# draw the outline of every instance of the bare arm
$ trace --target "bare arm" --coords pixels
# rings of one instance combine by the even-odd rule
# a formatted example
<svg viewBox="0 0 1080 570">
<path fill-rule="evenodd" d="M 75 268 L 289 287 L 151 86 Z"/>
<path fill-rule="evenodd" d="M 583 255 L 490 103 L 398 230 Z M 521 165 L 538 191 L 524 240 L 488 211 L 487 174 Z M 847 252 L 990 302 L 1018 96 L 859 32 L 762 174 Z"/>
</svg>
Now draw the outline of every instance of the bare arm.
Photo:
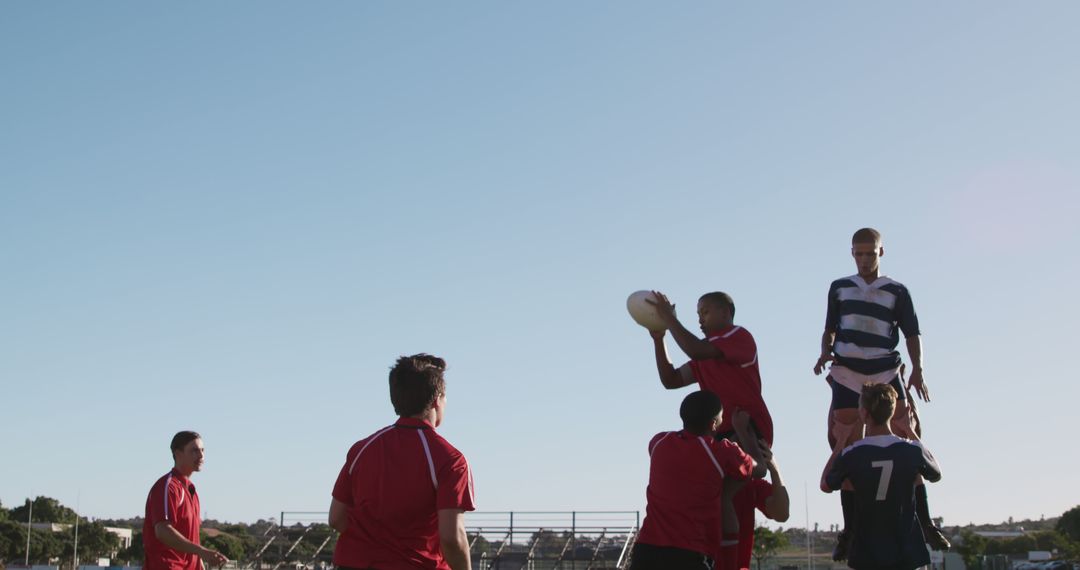
<svg viewBox="0 0 1080 570">
<path fill-rule="evenodd" d="M 924 401 L 929 402 L 930 398 L 928 389 L 923 378 L 921 337 L 917 335 L 906 338 L 906 343 L 908 354 L 912 369 L 908 384 L 909 387 L 914 389 L 917 395 Z"/>
<path fill-rule="evenodd" d="M 738 438 L 740 447 L 755 460 L 755 465 L 751 475 L 752 478 L 759 478 L 765 475 L 767 467 L 764 457 L 763 449 L 769 449 L 766 447 L 762 448 L 756 435 L 749 428 L 750 418 L 749 414 L 744 410 L 735 409 L 732 419 L 732 425 Z"/>
<path fill-rule="evenodd" d="M 348 523 L 348 506 L 342 502 L 332 498 L 328 519 L 328 524 L 340 533 L 345 533 Z"/>
<path fill-rule="evenodd" d="M 440 541 L 443 555 L 452 570 L 471 570 L 469 546 L 464 524 L 463 511 L 459 509 L 440 509 L 438 513 L 438 522 Z"/>
<path fill-rule="evenodd" d="M 690 384 L 694 380 L 685 378 L 672 364 L 667 353 L 664 341 L 664 331 L 649 331 L 654 343 L 654 350 L 657 368 L 661 383 L 666 389 L 675 389 L 683 387 Z"/>
<path fill-rule="evenodd" d="M 765 513 L 767 517 L 778 522 L 786 522 L 790 515 L 790 499 L 787 491 L 784 486 L 780 472 L 775 459 L 770 450 L 766 453 L 768 456 L 767 465 L 773 490 L 772 495 L 765 500 Z M 765 449 L 769 449 L 762 440 L 759 445 Z"/>
<path fill-rule="evenodd" d="M 155 523 L 154 532 L 156 538 L 171 549 L 190 554 L 196 554 L 209 565 L 220 566 L 230 561 L 228 558 L 216 551 L 206 548 L 187 539 L 167 521 Z"/>
<path fill-rule="evenodd" d="M 706 340 L 699 338 L 680 323 L 675 315 L 674 307 L 663 293 L 653 291 L 657 301 L 647 300 L 647 302 L 655 306 L 657 313 L 664 322 L 676 343 L 691 360 L 721 359 L 725 357 L 724 353 Z"/>
<path fill-rule="evenodd" d="M 814 369 L 815 375 L 819 375 L 825 370 L 825 364 L 833 360 L 833 346 L 835 339 L 835 331 L 831 329 L 826 329 L 823 333 L 821 340 L 821 350 L 819 358 L 816 363 Z"/>
</svg>

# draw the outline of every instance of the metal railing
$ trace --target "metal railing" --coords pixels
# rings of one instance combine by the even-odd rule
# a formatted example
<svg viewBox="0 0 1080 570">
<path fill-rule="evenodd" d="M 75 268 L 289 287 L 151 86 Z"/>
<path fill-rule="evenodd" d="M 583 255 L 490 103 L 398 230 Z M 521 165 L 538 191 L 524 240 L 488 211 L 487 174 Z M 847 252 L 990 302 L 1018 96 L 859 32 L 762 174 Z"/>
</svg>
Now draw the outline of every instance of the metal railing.
<svg viewBox="0 0 1080 570">
<path fill-rule="evenodd" d="M 474 570 L 585 570 L 622 569 L 627 567 L 631 547 L 640 527 L 641 516 L 639 511 L 505 511 L 466 513 L 465 518 Z M 278 528 L 269 530 L 264 538 L 265 542 L 252 559 L 244 563 L 243 567 L 277 570 L 283 567 L 327 567 L 336 535 L 326 528 L 327 512 L 281 511 Z M 277 545 L 272 563 L 263 557 L 273 543 Z M 302 549 L 296 549 L 305 539 L 311 543 Z M 308 532 L 317 526 L 322 527 L 320 532 Z M 293 552 L 304 552 L 299 557 Z"/>
</svg>

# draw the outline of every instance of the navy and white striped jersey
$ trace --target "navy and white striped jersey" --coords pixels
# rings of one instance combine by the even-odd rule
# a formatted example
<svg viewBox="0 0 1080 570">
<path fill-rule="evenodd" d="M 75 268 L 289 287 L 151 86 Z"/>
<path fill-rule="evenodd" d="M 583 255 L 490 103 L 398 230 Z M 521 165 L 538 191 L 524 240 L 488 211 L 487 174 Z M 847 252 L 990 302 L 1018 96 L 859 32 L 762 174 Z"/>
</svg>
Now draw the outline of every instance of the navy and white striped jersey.
<svg viewBox="0 0 1080 570">
<path fill-rule="evenodd" d="M 838 490 L 845 479 L 850 480 L 855 489 L 856 501 L 856 514 L 851 526 L 854 534 L 849 557 L 849 566 L 856 569 L 885 568 L 896 570 L 909 570 L 929 564 L 930 560 L 919 521 L 915 512 L 914 486 L 917 475 L 921 475 L 928 481 L 938 481 L 941 477 L 940 468 L 931 454 L 920 442 L 909 440 L 891 434 L 865 438 L 846 448 L 835 461 L 826 477 L 826 483 L 832 490 Z"/>
<path fill-rule="evenodd" d="M 869 285 L 859 275 L 834 280 L 830 287 L 825 328 L 836 333 L 833 348 L 835 363 L 863 375 L 877 374 L 898 368 L 900 364 L 900 354 L 896 349 L 899 342 L 899 332 L 903 331 L 905 338 L 920 335 L 918 321 L 909 291 L 903 284 L 882 275 Z"/>
</svg>

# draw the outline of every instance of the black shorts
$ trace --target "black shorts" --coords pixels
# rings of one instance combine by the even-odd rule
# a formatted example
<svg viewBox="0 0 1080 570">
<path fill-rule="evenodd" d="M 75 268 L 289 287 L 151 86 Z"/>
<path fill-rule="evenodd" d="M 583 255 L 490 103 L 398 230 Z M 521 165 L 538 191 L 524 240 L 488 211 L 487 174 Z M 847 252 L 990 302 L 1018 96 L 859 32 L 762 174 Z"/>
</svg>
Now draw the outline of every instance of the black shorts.
<svg viewBox="0 0 1080 570">
<path fill-rule="evenodd" d="M 705 554 L 675 547 L 668 547 L 637 543 L 632 550 L 630 570 L 711 570 L 713 561 Z"/>
<path fill-rule="evenodd" d="M 840 384 L 829 377 L 828 380 L 832 390 L 832 400 L 831 407 L 833 410 L 842 409 L 859 408 L 860 393 Z M 896 391 L 898 400 L 906 400 L 906 392 L 900 380 L 899 374 L 889 383 Z"/>
</svg>

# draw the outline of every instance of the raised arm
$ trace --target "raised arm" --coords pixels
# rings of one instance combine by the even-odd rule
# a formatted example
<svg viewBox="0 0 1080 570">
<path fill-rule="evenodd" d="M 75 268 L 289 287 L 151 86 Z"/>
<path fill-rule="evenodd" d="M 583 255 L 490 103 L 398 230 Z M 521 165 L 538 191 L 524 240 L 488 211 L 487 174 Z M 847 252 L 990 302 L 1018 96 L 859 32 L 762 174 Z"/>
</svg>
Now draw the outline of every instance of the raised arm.
<svg viewBox="0 0 1080 570">
<path fill-rule="evenodd" d="M 764 440 L 759 440 L 759 446 L 766 457 L 766 464 L 772 486 L 772 493 L 765 501 L 765 513 L 767 517 L 778 522 L 786 522 L 790 515 L 790 498 L 781 476 L 775 457 Z"/>
<path fill-rule="evenodd" d="M 468 540 L 464 525 L 463 509 L 439 509 L 438 514 L 438 523 L 440 543 L 444 557 L 452 570 L 471 570 L 471 564 Z"/>
<path fill-rule="evenodd" d="M 763 450 L 760 446 L 758 437 L 750 428 L 750 414 L 744 410 L 736 409 L 732 416 L 732 426 L 736 433 L 740 447 L 755 460 L 755 465 L 751 476 L 754 478 L 759 478 L 764 476 L 767 470 L 767 466 L 765 460 Z"/>
<path fill-rule="evenodd" d="M 923 463 L 920 469 L 920 473 L 927 481 L 936 482 L 940 480 L 942 476 L 941 470 L 932 454 L 920 443 L 915 443 L 921 448 L 923 457 Z"/>
<path fill-rule="evenodd" d="M 657 313 L 664 322 L 676 343 L 691 360 L 721 359 L 725 357 L 724 353 L 706 340 L 699 338 L 680 323 L 675 315 L 674 307 L 665 295 L 657 291 L 653 291 L 657 301 L 646 300 L 656 308 Z"/>
<path fill-rule="evenodd" d="M 660 380 L 663 386 L 668 389 L 677 389 L 693 383 L 694 379 L 690 375 L 680 373 L 680 370 L 674 367 L 669 358 L 664 341 L 665 331 L 653 331 L 649 331 L 654 343 L 654 351 L 657 369 Z"/>
</svg>

